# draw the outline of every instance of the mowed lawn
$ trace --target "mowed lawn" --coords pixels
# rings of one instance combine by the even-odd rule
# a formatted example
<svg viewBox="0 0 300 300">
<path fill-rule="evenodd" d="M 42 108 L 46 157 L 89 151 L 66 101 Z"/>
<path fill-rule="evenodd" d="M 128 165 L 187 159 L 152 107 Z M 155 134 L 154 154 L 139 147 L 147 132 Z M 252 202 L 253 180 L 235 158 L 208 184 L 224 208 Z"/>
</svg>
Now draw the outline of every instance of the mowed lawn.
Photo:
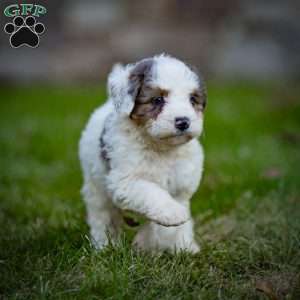
<svg viewBox="0 0 300 300">
<path fill-rule="evenodd" d="M 111 246 L 99 253 L 92 248 L 85 219 L 85 209 L 80 196 L 81 174 L 78 161 L 77 146 L 80 133 L 91 111 L 105 99 L 105 90 L 101 87 L 45 87 L 1 88 L 0 95 L 0 299 L 213 299 L 300 299 L 300 90 L 271 84 L 264 85 L 240 83 L 230 84 L 211 83 L 208 87 L 208 104 L 206 114 L 205 132 L 201 139 L 204 145 L 206 156 L 204 177 L 200 187 L 193 199 L 192 209 L 196 224 L 196 236 L 202 247 L 201 253 L 193 256 L 185 253 L 152 255 L 139 253 L 131 249 L 130 245 L 134 232 L 128 229 L 117 247 Z"/>
</svg>

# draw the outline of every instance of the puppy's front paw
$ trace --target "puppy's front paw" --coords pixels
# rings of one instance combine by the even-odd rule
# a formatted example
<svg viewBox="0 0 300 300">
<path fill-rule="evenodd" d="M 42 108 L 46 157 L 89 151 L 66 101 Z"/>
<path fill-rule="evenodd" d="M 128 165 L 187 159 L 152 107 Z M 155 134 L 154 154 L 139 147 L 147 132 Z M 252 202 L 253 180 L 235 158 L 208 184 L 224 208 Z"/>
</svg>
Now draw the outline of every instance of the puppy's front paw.
<svg viewBox="0 0 300 300">
<path fill-rule="evenodd" d="M 155 222 L 161 225 L 166 226 L 178 226 L 183 224 L 189 220 L 190 216 L 190 214 L 187 208 L 180 204 L 176 202 L 175 202 L 171 204 L 173 205 L 166 205 L 157 215 L 152 217 L 151 219 Z"/>
</svg>

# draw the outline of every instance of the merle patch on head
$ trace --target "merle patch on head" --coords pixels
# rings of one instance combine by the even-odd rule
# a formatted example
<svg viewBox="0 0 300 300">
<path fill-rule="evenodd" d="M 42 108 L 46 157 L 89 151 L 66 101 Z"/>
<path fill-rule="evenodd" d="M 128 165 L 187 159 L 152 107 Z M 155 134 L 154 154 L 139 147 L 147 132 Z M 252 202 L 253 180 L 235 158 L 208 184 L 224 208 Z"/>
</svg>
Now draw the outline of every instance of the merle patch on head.
<svg viewBox="0 0 300 300">
<path fill-rule="evenodd" d="M 134 107 L 130 115 L 130 118 L 140 123 L 146 121 L 150 119 L 155 119 L 162 110 L 164 103 L 164 97 L 168 95 L 168 91 L 158 88 L 153 87 L 151 83 L 153 76 L 153 69 L 154 61 L 151 57 L 151 59 L 146 59 L 137 64 L 133 69 L 129 77 L 129 94 L 131 94 L 134 100 Z"/>
<path fill-rule="evenodd" d="M 39 45 L 39 35 L 43 33 L 46 27 L 41 23 L 36 23 L 34 16 L 28 16 L 25 20 L 22 16 L 18 16 L 14 18 L 13 23 L 7 23 L 4 28 L 4 30 L 7 34 L 11 34 L 10 39 L 10 43 L 12 47 L 17 48 L 24 45 L 34 48 Z"/>
<path fill-rule="evenodd" d="M 133 69 L 130 74 L 129 79 L 129 90 L 128 92 L 134 97 L 132 98 L 137 98 L 139 95 L 144 85 L 151 80 L 152 72 L 154 61 L 152 58 L 148 58 L 150 59 L 145 59 L 138 63 Z"/>
</svg>

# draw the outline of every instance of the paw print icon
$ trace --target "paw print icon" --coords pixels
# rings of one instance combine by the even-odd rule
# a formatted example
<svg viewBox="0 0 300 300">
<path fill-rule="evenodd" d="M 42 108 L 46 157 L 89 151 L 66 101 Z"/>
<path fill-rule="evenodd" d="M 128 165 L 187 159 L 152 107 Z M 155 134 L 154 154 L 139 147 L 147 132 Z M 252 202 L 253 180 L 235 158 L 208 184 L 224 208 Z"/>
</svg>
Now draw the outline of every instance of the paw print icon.
<svg viewBox="0 0 300 300">
<path fill-rule="evenodd" d="M 10 43 L 13 48 L 17 48 L 24 45 L 35 48 L 39 45 L 40 36 L 45 30 L 45 26 L 39 22 L 37 23 L 35 18 L 32 16 L 27 16 L 24 20 L 24 18 L 20 16 L 16 16 L 11 23 L 7 23 L 4 27 L 4 31 L 8 34 L 10 34 Z"/>
</svg>

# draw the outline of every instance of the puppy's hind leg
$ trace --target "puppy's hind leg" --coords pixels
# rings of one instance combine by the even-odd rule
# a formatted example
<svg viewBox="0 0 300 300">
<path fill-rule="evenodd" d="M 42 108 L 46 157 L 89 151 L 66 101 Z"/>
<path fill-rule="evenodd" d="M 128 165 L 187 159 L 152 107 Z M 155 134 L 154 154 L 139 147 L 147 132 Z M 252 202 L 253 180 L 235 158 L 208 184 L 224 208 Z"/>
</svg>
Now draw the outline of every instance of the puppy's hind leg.
<svg viewBox="0 0 300 300">
<path fill-rule="evenodd" d="M 113 243 L 117 238 L 118 236 L 122 218 L 120 217 L 117 209 L 113 207 L 111 202 L 104 191 L 92 182 L 88 182 L 84 184 L 82 189 L 82 193 L 84 200 L 86 204 L 87 216 L 87 221 L 90 227 L 90 232 L 93 243 L 96 248 L 100 250 L 104 247 L 109 243 L 109 238 Z"/>
</svg>

